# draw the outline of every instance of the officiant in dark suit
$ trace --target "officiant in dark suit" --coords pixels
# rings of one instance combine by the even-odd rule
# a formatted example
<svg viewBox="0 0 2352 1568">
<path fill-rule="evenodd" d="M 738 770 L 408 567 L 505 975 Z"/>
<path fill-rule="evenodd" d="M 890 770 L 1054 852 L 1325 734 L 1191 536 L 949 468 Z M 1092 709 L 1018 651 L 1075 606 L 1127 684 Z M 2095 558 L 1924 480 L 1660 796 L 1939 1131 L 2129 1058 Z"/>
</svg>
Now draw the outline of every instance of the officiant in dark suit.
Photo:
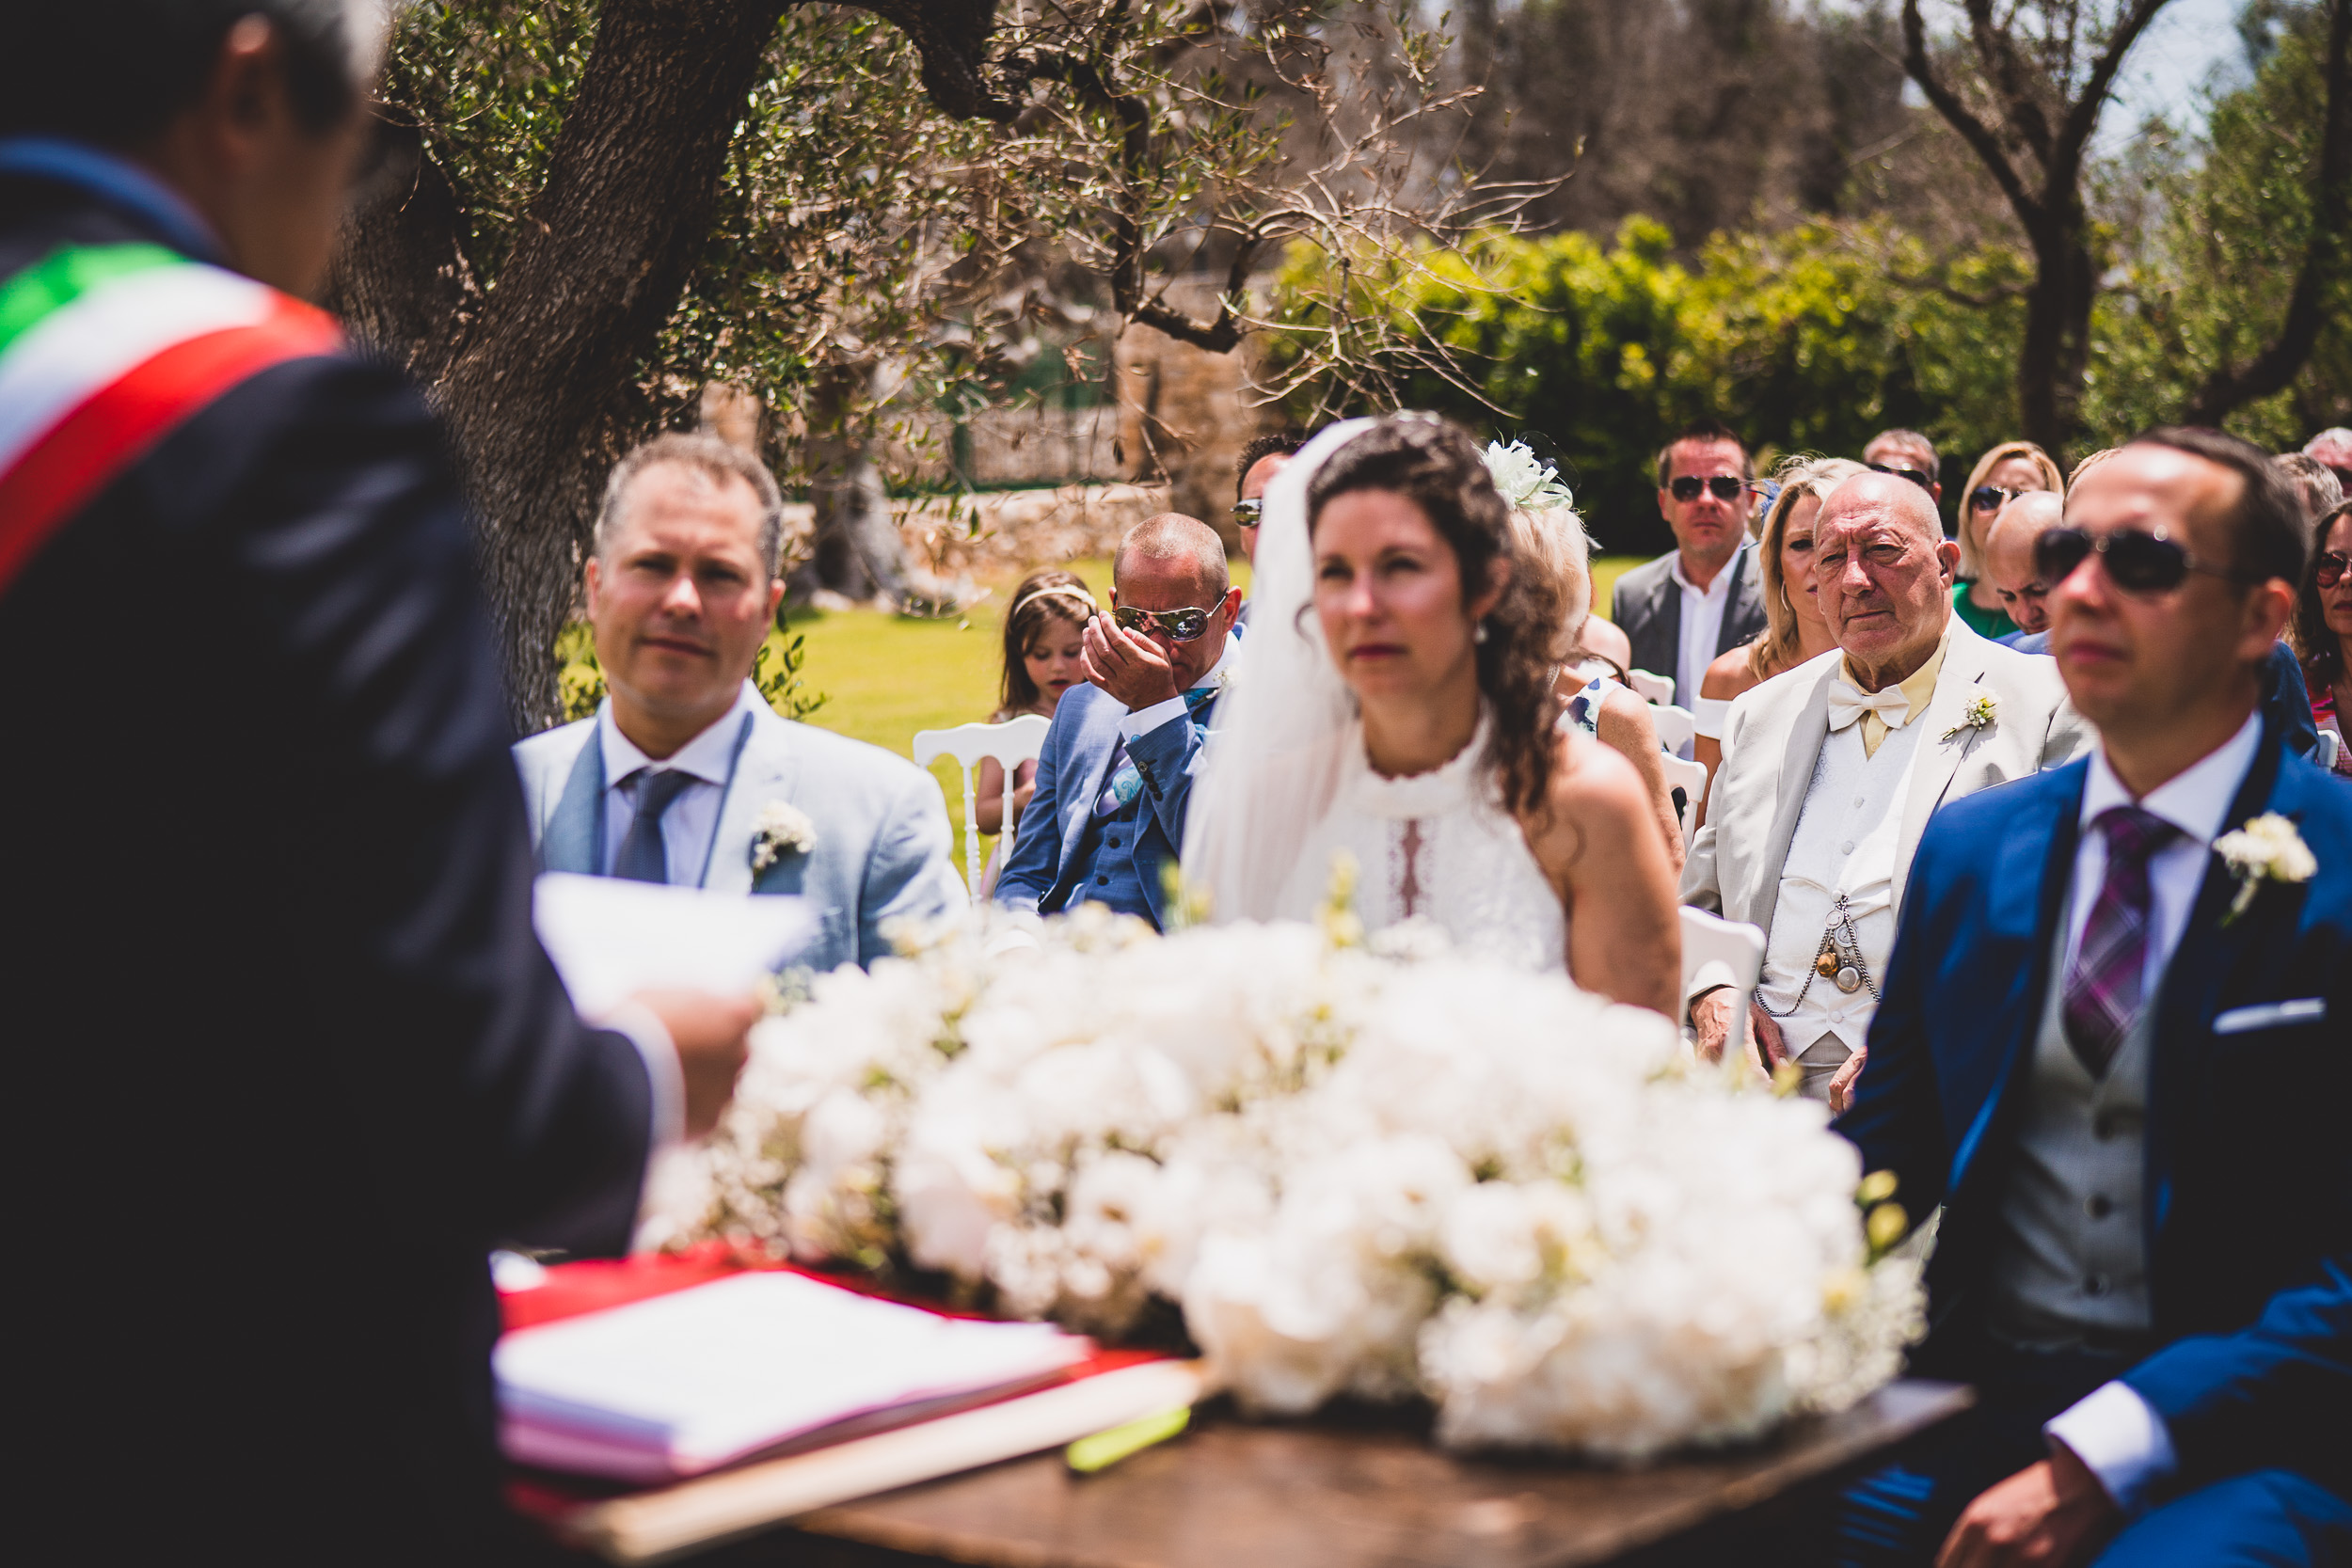
<svg viewBox="0 0 2352 1568">
<path fill-rule="evenodd" d="M 1022 831 L 993 895 L 997 905 L 1025 913 L 1054 913 L 1089 901 L 1165 926 L 1165 870 L 1176 862 L 1209 722 L 1241 646 L 1232 628 L 1240 604 L 1217 533 L 1200 520 L 1170 512 L 1146 520 L 1124 536 L 1114 559 L 1113 615 L 1090 621 L 1083 638 L 1089 681 L 1064 693 L 1047 735 Z"/>
<path fill-rule="evenodd" d="M 626 1245 L 652 1147 L 716 1120 L 740 1061 L 750 1003 L 675 993 L 640 997 L 622 1031 L 584 1026 L 531 929 L 532 862 L 501 690 L 454 472 L 432 417 L 398 374 L 345 354 L 331 322 L 296 299 L 322 277 L 357 148 L 381 9 L 308 0 L 78 0 L 13 16 L 0 63 L 0 665 L 11 766 L 0 770 L 0 879 L 17 918 L 0 961 L 8 1015 L 11 1194 L 21 1224 L 9 1418 L 21 1434 L 14 1484 L 41 1513 L 42 1560 L 457 1563 L 511 1560 L 487 1357 L 500 1323 L 485 1256 L 498 1243 L 612 1252 Z"/>
<path fill-rule="evenodd" d="M 2038 569 L 2051 586 L 2051 649 L 2074 703 L 2101 735 L 2089 758 L 1951 804 L 1931 821 L 1915 857 L 1901 927 L 1854 1108 L 1837 1123 L 1915 1217 L 1944 1209 L 1929 1275 L 1931 1329 L 1912 1370 L 1977 1386 L 1979 1405 L 1915 1462 L 1871 1478 L 1849 1496 L 1836 1560 L 1925 1563 L 1965 1504 L 1947 1559 L 1958 1564 L 2089 1562 L 2120 1526 L 2179 1507 L 2182 1531 L 2134 1528 L 2115 1542 L 2113 1562 L 2317 1562 L 2352 1549 L 2352 1476 L 2342 1425 L 2345 1259 L 2352 1256 L 2352 1152 L 2341 1114 L 2352 1087 L 2352 794 L 2293 753 L 2260 707 L 2263 666 L 2291 609 L 2305 543 L 2294 496 L 2258 448 L 2209 431 L 2157 431 L 2095 467 L 2068 497 L 2064 527 L 2042 535 Z"/>
</svg>

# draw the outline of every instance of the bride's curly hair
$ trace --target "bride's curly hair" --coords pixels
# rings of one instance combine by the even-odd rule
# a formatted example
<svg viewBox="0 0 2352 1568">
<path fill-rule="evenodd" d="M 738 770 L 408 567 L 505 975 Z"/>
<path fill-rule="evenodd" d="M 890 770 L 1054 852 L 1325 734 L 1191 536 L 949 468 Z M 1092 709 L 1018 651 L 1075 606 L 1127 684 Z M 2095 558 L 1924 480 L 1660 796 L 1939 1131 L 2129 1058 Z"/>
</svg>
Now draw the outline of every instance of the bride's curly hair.
<svg viewBox="0 0 2352 1568">
<path fill-rule="evenodd" d="M 1415 503 L 1455 555 L 1465 606 L 1487 584 L 1491 563 L 1500 558 L 1511 565 L 1502 595 L 1482 622 L 1486 638 L 1475 645 L 1477 682 L 1493 716 L 1486 761 L 1500 783 L 1505 805 L 1516 813 L 1539 813 L 1549 794 L 1560 703 L 1554 689 L 1554 654 L 1567 610 L 1556 576 L 1519 555 L 1507 504 L 1496 489 L 1478 445 L 1466 432 L 1431 415 L 1401 414 L 1385 418 L 1333 453 L 1311 480 L 1308 495 L 1309 537 L 1328 500 L 1346 492 L 1375 490 L 1396 494 Z"/>
</svg>

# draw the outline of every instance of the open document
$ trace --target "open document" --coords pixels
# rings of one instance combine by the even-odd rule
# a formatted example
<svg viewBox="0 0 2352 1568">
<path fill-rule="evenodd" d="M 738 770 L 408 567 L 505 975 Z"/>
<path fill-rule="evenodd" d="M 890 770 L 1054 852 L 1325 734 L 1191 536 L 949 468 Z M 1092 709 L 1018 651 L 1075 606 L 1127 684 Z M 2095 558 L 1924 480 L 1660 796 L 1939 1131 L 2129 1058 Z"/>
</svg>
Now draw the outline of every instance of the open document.
<svg viewBox="0 0 2352 1568">
<path fill-rule="evenodd" d="M 691 989 L 724 995 L 745 993 L 804 950 L 818 932 L 818 918 L 805 900 L 793 896 L 726 895 L 624 879 L 547 872 L 536 879 L 533 913 L 536 931 L 581 1016 L 596 1019 L 636 991 L 657 988 Z"/>
</svg>

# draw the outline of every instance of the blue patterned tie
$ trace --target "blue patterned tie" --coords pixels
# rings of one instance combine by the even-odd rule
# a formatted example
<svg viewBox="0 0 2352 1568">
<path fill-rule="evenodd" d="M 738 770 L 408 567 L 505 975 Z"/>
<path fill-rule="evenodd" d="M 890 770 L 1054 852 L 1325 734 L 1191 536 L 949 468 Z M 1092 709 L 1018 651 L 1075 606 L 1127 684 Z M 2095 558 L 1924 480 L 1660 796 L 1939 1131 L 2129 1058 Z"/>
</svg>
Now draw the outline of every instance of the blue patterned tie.
<svg viewBox="0 0 2352 1568">
<path fill-rule="evenodd" d="M 1139 771 L 1128 755 L 1126 742 L 1123 736 L 1117 748 L 1110 778 L 1094 805 L 1094 815 L 1100 817 L 1114 816 L 1131 801 L 1143 786 Z M 1187 722 L 1196 721 L 1203 708 L 1219 695 L 1222 686 L 1201 686 L 1183 693 Z"/>
<path fill-rule="evenodd" d="M 663 884 L 669 881 L 665 847 L 660 825 L 663 815 L 686 786 L 695 782 L 694 776 L 679 769 L 641 769 L 635 775 L 635 813 L 613 866 L 612 876 L 618 879 Z"/>
</svg>

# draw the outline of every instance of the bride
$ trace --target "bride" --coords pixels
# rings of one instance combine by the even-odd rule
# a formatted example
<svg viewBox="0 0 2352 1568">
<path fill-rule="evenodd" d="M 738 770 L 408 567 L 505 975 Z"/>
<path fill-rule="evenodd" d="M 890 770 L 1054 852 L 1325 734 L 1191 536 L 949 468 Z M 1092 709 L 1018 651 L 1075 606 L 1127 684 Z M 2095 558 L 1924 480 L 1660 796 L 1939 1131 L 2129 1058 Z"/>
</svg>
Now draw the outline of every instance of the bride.
<svg viewBox="0 0 2352 1568">
<path fill-rule="evenodd" d="M 1341 423 L 1319 436 L 1280 473 L 1266 498 L 1247 662 L 1203 762 L 1182 862 L 1218 921 L 1310 918 L 1326 900 L 1338 858 L 1358 865 L 1357 911 L 1369 931 L 1418 919 L 1441 927 L 1456 946 L 1537 969 L 1562 970 L 1586 990 L 1674 1015 L 1680 969 L 1673 876 L 1642 780 L 1618 753 L 1559 721 L 1551 660 L 1565 609 L 1554 577 L 1515 558 L 1508 511 L 1470 437 L 1430 416 L 1403 415 Z"/>
</svg>

